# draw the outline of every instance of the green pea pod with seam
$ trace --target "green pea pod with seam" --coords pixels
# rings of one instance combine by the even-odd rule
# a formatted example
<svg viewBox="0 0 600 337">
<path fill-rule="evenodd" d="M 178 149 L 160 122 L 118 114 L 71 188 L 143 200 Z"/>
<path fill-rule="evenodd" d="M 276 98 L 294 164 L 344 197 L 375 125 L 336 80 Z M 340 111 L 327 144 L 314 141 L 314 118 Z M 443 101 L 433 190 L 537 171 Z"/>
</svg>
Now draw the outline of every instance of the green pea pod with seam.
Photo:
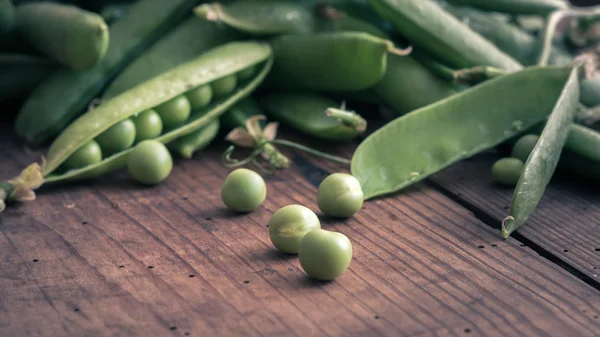
<svg viewBox="0 0 600 337">
<path fill-rule="evenodd" d="M 568 2 L 564 0 L 492 0 L 445 0 L 458 5 L 464 5 L 489 11 L 522 15 L 546 15 L 556 10 L 566 9 L 569 8 Z"/>
<path fill-rule="evenodd" d="M 360 181 L 366 199 L 393 193 L 424 179 L 463 159 L 492 148 L 498 145 L 545 120 L 555 105 L 569 79 L 571 67 L 550 66 L 529 68 L 497 77 L 409 113 L 390 122 L 367 137 L 358 147 L 354 153 L 351 165 L 352 174 Z"/>
<path fill-rule="evenodd" d="M 58 70 L 37 87 L 24 104 L 19 112 L 15 125 L 15 130 L 19 138 L 23 140 L 29 147 L 37 147 L 49 141 L 63 130 L 74 119 L 83 112 L 94 98 L 98 95 L 108 82 L 112 78 L 126 65 L 137 57 L 176 23 L 183 18 L 194 5 L 195 0 L 139 0 L 131 5 L 126 15 L 109 27 L 111 38 L 109 47 L 103 59 L 94 67 L 85 71 L 76 71 L 69 69 Z"/>
<path fill-rule="evenodd" d="M 220 128 L 220 122 L 217 117 L 204 126 L 176 140 L 171 144 L 170 148 L 184 158 L 191 159 L 194 153 L 205 149 L 216 137 Z"/>
<path fill-rule="evenodd" d="M 171 102 L 183 102 L 188 109 L 191 105 L 187 98 L 194 92 L 207 86 L 218 87 L 224 78 L 236 78 L 237 74 L 251 67 L 256 69 L 252 77 L 239 82 L 228 92 L 213 98 L 209 105 L 193 111 L 180 124 L 170 128 L 165 128 L 158 136 L 151 138 L 166 145 L 197 130 L 217 118 L 239 100 L 249 95 L 264 79 L 272 64 L 272 50 L 267 43 L 246 41 L 247 42 L 233 42 L 214 48 L 195 59 L 161 74 L 103 103 L 78 118 L 65 129 L 52 143 L 47 153 L 46 159 L 41 168 L 35 164 L 24 170 L 20 177 L 2 185 L 0 199 L 18 199 L 24 193 L 13 192 L 23 190 L 31 192 L 43 184 L 94 178 L 113 171 L 126 165 L 128 156 L 134 149 L 130 144 L 119 151 L 106 156 L 104 149 L 93 150 L 93 156 L 81 155 L 80 150 L 97 149 L 107 134 L 118 136 L 114 131 L 114 127 L 131 124 L 130 120 L 147 111 L 165 111 L 165 107 L 172 107 Z M 161 114 L 164 123 L 167 115 Z"/>
<path fill-rule="evenodd" d="M 60 66 L 55 62 L 41 57 L 23 54 L 18 54 L 0 53 L 0 102 L 4 102 L 9 100 L 25 98 L 37 85 L 55 71 Z"/>
<path fill-rule="evenodd" d="M 319 24 L 317 30 L 321 32 L 349 31 L 362 32 L 384 39 L 390 40 L 390 36 L 379 27 L 368 22 L 352 16 L 345 12 L 334 7 L 326 5 L 317 6 L 317 11 L 319 20 Z"/>
<path fill-rule="evenodd" d="M 451 6 L 446 4 L 443 8 L 448 11 L 467 24 L 472 29 L 480 34 L 492 42 L 498 47 L 508 54 L 512 56 L 522 64 L 528 66 L 536 64 L 539 52 L 539 43 L 535 37 L 518 27 L 508 22 L 496 19 L 487 13 L 482 12 L 471 8 Z M 580 89 L 581 93 L 581 102 L 588 107 L 595 107 L 600 105 L 600 74 L 595 73 L 592 78 L 581 78 L 581 85 Z M 566 51 L 559 47 L 554 47 L 551 52 L 549 63 L 556 65 L 567 65 L 573 61 L 573 57 Z"/>
<path fill-rule="evenodd" d="M 320 139 L 339 142 L 345 142 L 356 138 L 362 134 L 367 123 L 362 120 L 362 126 L 358 128 L 348 124 L 341 120 L 326 115 L 326 111 L 331 108 L 335 109 L 341 105 L 339 103 L 321 94 L 313 92 L 297 92 L 286 92 L 265 94 L 258 97 L 259 104 L 266 111 L 268 116 L 273 119 L 289 126 L 307 135 Z M 357 114 L 352 115 L 358 119 L 363 119 Z"/>
<path fill-rule="evenodd" d="M 391 34 L 393 29 L 390 23 L 385 20 L 375 11 L 371 8 L 366 0 L 317 0 L 316 5 L 317 9 L 324 6 L 334 8 L 339 11 L 345 13 L 353 18 L 355 18 L 374 26 L 388 35 Z"/>
<path fill-rule="evenodd" d="M 379 38 L 366 33 L 358 32 L 324 32 L 326 33 L 285 35 L 270 40 L 274 53 L 274 66 L 265 83 L 264 87 L 286 89 L 325 91 L 330 92 L 357 91 L 369 88 L 382 79 L 386 71 L 388 54 L 407 55 L 411 50 L 398 50 L 391 41 Z"/>
<path fill-rule="evenodd" d="M 567 140 L 574 117 L 578 107 L 579 97 L 579 80 L 578 75 L 579 67 L 574 67 L 564 88 L 536 144 L 526 162 L 514 192 L 509 214 L 502 223 L 502 236 L 506 239 L 513 232 L 521 227 L 535 210 L 543 195 L 548 184 L 553 176 L 559 161 L 562 150 Z"/>
<path fill-rule="evenodd" d="M 255 0 L 244 0 L 225 4 L 217 2 L 200 4 L 194 10 L 195 15 L 206 20 L 224 24 L 247 34 L 258 36 L 305 33 L 314 32 L 317 22 L 314 12 L 307 6 L 297 1 Z"/>
<path fill-rule="evenodd" d="M 171 68 L 195 58 L 203 52 L 219 45 L 242 38 L 240 34 L 228 28 L 190 16 L 152 46 L 142 55 L 125 68 L 110 84 L 104 92 L 102 99 L 108 99 L 132 88 L 137 85 L 150 79 Z"/>
<path fill-rule="evenodd" d="M 2 41 L 5 36 L 12 30 L 15 22 L 15 8 L 11 0 L 0 0 L 0 41 Z"/>
<path fill-rule="evenodd" d="M 16 28 L 19 34 L 38 50 L 62 64 L 75 70 L 84 70 L 92 68 L 104 57 L 109 45 L 109 33 L 107 25 L 101 16 L 95 13 L 87 11 L 72 5 L 47 2 L 33 2 L 16 7 Z"/>
<path fill-rule="evenodd" d="M 480 66 L 489 66 L 510 71 L 516 71 L 522 69 L 521 65 L 515 60 L 479 34 L 475 32 L 451 14 L 446 11 L 432 0 L 369 0 L 369 4 L 385 19 L 389 20 L 400 33 L 408 39 L 416 47 L 420 48 L 439 59 L 445 64 L 458 69 Z"/>
<path fill-rule="evenodd" d="M 248 122 L 250 118 L 258 116 L 265 116 L 265 114 L 254 97 L 252 96 L 248 96 L 238 102 L 225 113 L 221 117 L 222 123 L 225 128 L 230 131 L 238 128 L 242 128 L 248 131 Z M 254 150 L 256 146 L 262 146 L 263 151 L 261 154 L 264 159 L 268 161 L 271 167 L 277 169 L 284 168 L 289 166 L 289 159 L 277 149 L 276 145 L 270 144 L 258 144 L 255 142 L 251 145 Z M 258 126 L 264 131 L 266 124 L 264 120 L 260 121 Z"/>
</svg>

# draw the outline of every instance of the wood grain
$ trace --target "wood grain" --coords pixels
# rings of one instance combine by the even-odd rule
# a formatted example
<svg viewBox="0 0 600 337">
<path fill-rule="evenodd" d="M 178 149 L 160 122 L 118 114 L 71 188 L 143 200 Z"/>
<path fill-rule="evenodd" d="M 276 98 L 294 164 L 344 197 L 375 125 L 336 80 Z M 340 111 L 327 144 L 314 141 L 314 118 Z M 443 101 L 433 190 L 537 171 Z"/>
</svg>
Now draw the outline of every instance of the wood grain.
<svg viewBox="0 0 600 337">
<path fill-rule="evenodd" d="M 95 181 L 43 188 L 34 202 L 12 205 L 0 218 L 0 336 L 386 336 L 598 336 L 600 331 L 600 292 L 513 239 L 503 241 L 469 211 L 425 183 L 396 196 L 368 202 L 355 217 L 341 221 L 322 216 L 315 205 L 316 185 L 330 172 L 344 169 L 301 153 L 285 151 L 295 162 L 288 170 L 267 176 L 268 198 L 260 209 L 247 215 L 236 215 L 223 208 L 218 189 L 228 172 L 219 161 L 223 146 L 217 145 L 187 161 L 178 159 L 172 174 L 162 185 L 150 188 L 134 185 L 123 171 Z M 305 276 L 296 257 L 278 253 L 270 243 L 267 226 L 271 214 L 279 207 L 298 202 L 318 212 L 324 228 L 345 233 L 353 242 L 354 258 L 348 271 L 333 282 L 316 282 Z M 41 153 L 24 154 L 11 136 L 0 136 L 1 178 L 11 177 Z"/>
<path fill-rule="evenodd" d="M 552 180 L 537 208 L 525 225 L 520 228 L 517 233 L 539 246 L 569 266 L 575 268 L 600 286 L 600 196 L 597 183 L 579 180 L 571 176 L 557 175 L 557 179 Z M 487 153 L 451 167 L 432 178 L 433 182 L 447 193 L 493 219 L 495 225 L 499 228 L 502 220 L 508 214 L 514 188 L 499 186 L 492 182 L 491 167 L 498 158 L 495 154 Z"/>
</svg>

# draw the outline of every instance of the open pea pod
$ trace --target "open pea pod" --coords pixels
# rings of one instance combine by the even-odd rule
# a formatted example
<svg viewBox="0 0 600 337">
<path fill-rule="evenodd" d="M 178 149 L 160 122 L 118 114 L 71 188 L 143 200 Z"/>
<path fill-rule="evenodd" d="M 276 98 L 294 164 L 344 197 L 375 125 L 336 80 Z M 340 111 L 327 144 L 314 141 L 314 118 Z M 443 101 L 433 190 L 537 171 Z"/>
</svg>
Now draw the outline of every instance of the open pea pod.
<svg viewBox="0 0 600 337">
<path fill-rule="evenodd" d="M 366 199 L 372 198 L 396 192 L 441 170 L 458 161 L 494 147 L 541 122 L 551 113 L 569 79 L 571 67 L 534 67 L 495 78 L 407 114 L 394 120 L 373 133 L 360 144 L 353 155 L 351 167 L 352 173 L 360 181 Z"/>
<path fill-rule="evenodd" d="M 167 144 L 192 133 L 216 119 L 236 102 L 250 94 L 262 82 L 272 65 L 272 50 L 267 43 L 246 41 L 248 42 L 234 42 L 212 49 L 193 60 L 161 74 L 105 102 L 81 116 L 68 126 L 54 141 L 49 148 L 45 162 L 40 169 L 39 165 L 33 164 L 23 171 L 20 176 L 10 181 L 0 184 L 0 201 L 9 200 L 31 200 L 34 195 L 33 190 L 45 183 L 91 178 L 113 171 L 126 165 L 128 156 L 132 152 L 133 137 L 129 137 L 132 124 L 134 135 L 136 123 L 130 120 L 146 114 L 153 115 L 158 111 L 163 124 L 169 119 L 173 120 L 173 113 L 179 116 L 182 110 L 190 111 L 194 107 L 193 98 L 210 86 L 214 94 L 209 101 L 193 110 L 191 114 L 180 120 L 178 125 L 165 128 L 151 139 Z M 105 152 L 108 146 L 123 145 L 122 139 L 127 143 L 118 151 Z M 247 77 L 247 69 L 254 69 L 251 76 Z M 0 202 L 1 209 L 4 202 Z"/>
<path fill-rule="evenodd" d="M 338 109 L 341 104 L 321 94 L 310 92 L 285 92 L 283 93 L 274 93 L 262 95 L 258 97 L 259 104 L 267 113 L 272 119 L 285 124 L 305 134 L 319 139 L 342 142 L 354 139 L 364 132 L 366 126 L 366 122 L 362 117 L 355 113 Z"/>
<path fill-rule="evenodd" d="M 266 80 L 264 87 L 286 89 L 324 91 L 331 92 L 356 91 L 369 88 L 382 79 L 387 69 L 387 58 L 390 53 L 402 56 L 410 54 L 410 49 L 404 50 L 397 49 L 391 41 L 361 32 L 349 32 L 344 31 L 310 34 L 304 34 L 284 35 L 270 40 L 274 53 L 274 63 L 273 68 Z"/>
</svg>

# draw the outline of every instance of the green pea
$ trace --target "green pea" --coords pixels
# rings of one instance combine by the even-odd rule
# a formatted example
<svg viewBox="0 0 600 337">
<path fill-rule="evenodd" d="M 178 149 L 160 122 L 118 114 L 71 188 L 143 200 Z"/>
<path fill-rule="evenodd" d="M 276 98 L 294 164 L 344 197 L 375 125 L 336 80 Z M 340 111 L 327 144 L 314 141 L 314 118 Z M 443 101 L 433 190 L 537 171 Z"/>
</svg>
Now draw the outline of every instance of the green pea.
<svg viewBox="0 0 600 337">
<path fill-rule="evenodd" d="M 92 140 L 82 146 L 75 152 L 63 163 L 63 166 L 66 170 L 79 168 L 94 164 L 100 162 L 102 159 L 102 151 L 100 145 L 96 141 Z"/>
<path fill-rule="evenodd" d="M 253 76 L 256 69 L 254 66 L 252 67 L 248 67 L 240 71 L 236 74 L 237 76 L 237 80 L 241 81 L 246 80 L 252 77 Z"/>
<path fill-rule="evenodd" d="M 211 83 L 214 98 L 215 97 L 221 97 L 226 95 L 233 91 L 237 85 L 237 78 L 235 74 L 229 75 L 216 80 Z"/>
<path fill-rule="evenodd" d="M 362 207 L 363 201 L 363 194 L 360 183 L 355 177 L 349 174 L 341 173 L 335 173 L 328 176 L 319 186 L 317 194 L 318 204 L 321 211 L 329 216 L 340 217 L 350 217 Z"/>
<path fill-rule="evenodd" d="M 271 218 L 268 225 L 270 234 L 271 241 L 276 248 L 284 253 L 293 254 L 298 254 L 300 243 L 304 235 L 311 230 L 321 228 L 320 222 L 316 214 L 307 207 L 299 205 L 288 205 L 275 212 Z"/>
<path fill-rule="evenodd" d="M 513 186 L 517 184 L 523 170 L 524 166 L 523 162 L 517 158 L 506 157 L 508 158 L 503 158 L 495 162 L 492 168 L 492 175 L 495 181 L 501 184 L 506 185 Z"/>
<path fill-rule="evenodd" d="M 165 180 L 169 175 L 173 166 L 172 158 L 166 146 L 159 141 L 151 140 L 144 140 L 135 146 L 127 159 L 127 165 L 128 171 L 132 178 L 141 184 L 150 185 L 155 185 Z"/>
<path fill-rule="evenodd" d="M 184 95 L 180 95 L 156 107 L 155 110 L 157 111 L 161 118 L 165 129 L 172 129 L 182 125 L 187 121 L 191 113 L 191 108 L 190 103 Z"/>
<path fill-rule="evenodd" d="M 191 106 L 191 109 L 195 111 L 208 105 L 211 101 L 213 93 L 211 86 L 207 84 L 208 85 L 203 85 L 193 89 L 186 93 L 186 96 Z"/>
<path fill-rule="evenodd" d="M 539 135 L 529 134 L 530 135 L 525 135 L 520 138 L 514 145 L 511 154 L 512 157 L 520 159 L 523 163 L 526 162 L 529 156 L 537 143 L 539 139 Z"/>
<path fill-rule="evenodd" d="M 102 149 L 104 155 L 107 156 L 124 150 L 132 146 L 136 137 L 136 128 L 134 122 L 130 119 L 125 119 L 125 120 L 118 122 L 98 136 L 97 135 L 96 140 Z"/>
<path fill-rule="evenodd" d="M 149 109 L 144 111 L 137 116 L 132 119 L 135 125 L 136 133 L 135 142 L 138 143 L 144 140 L 151 139 L 155 138 L 161 135 L 163 128 L 163 124 L 162 120 L 159 115 L 154 109 Z"/>
<path fill-rule="evenodd" d="M 257 173 L 249 169 L 241 168 L 231 172 L 225 180 L 221 188 L 221 198 L 225 205 L 232 210 L 238 212 L 251 212 L 258 208 L 264 201 L 266 197 L 266 185 L 264 179 Z"/>
<path fill-rule="evenodd" d="M 351 241 L 344 234 L 320 229 L 315 229 L 308 232 L 301 240 L 299 250 L 299 260 L 302 268 L 309 276 L 319 280 L 331 281 L 341 275 L 349 267 L 353 253 Z"/>
</svg>

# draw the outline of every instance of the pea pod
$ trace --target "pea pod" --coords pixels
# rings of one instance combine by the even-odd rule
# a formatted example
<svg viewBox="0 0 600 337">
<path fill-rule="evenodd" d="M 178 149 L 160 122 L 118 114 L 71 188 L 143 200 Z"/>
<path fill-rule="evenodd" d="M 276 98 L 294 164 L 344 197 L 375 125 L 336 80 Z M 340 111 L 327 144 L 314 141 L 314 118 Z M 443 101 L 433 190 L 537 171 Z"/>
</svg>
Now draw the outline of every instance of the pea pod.
<svg viewBox="0 0 600 337">
<path fill-rule="evenodd" d="M 317 11 L 319 14 L 319 20 L 318 31 L 324 32 L 331 31 L 350 31 L 363 32 L 380 38 L 389 40 L 390 36 L 377 26 L 349 15 L 343 11 L 337 9 L 331 6 L 322 5 L 317 7 Z"/>
<path fill-rule="evenodd" d="M 307 135 L 324 140 L 344 142 L 356 138 L 364 131 L 364 127 L 357 128 L 338 119 L 327 116 L 326 111 L 330 108 L 335 108 L 339 106 L 339 103 L 321 94 L 310 92 L 286 92 L 284 93 L 275 93 L 262 95 L 258 99 L 261 106 L 272 119 L 279 121 Z"/>
<path fill-rule="evenodd" d="M 386 71 L 388 54 L 407 55 L 411 50 L 404 51 L 396 49 L 391 41 L 378 38 L 369 34 L 360 32 L 328 32 L 326 33 L 288 35 L 278 37 L 270 41 L 274 51 L 274 66 L 265 83 L 265 87 L 336 92 L 347 91 L 356 91 L 369 88 L 382 79 Z"/>
<path fill-rule="evenodd" d="M 524 15 L 546 15 L 556 10 L 565 9 L 569 7 L 567 1 L 563 0 L 495 0 L 491 1 L 487 0 L 446 0 L 459 5 L 465 5 L 489 11 L 506 13 Z"/>
<path fill-rule="evenodd" d="M 58 64 L 50 60 L 40 57 L 22 54 L 18 54 L 0 53 L 0 102 L 4 102 L 9 100 L 25 98 L 36 86 L 58 68 Z"/>
<path fill-rule="evenodd" d="M 216 2 L 202 4 L 194 9 L 195 15 L 210 21 L 222 23 L 247 34 L 263 36 L 268 35 L 303 33 L 313 32 L 317 23 L 314 13 L 306 6 L 296 1 L 252 0 L 246 0 L 242 1 L 236 1 L 229 4 L 224 4 Z"/>
<path fill-rule="evenodd" d="M 15 19 L 15 9 L 13 4 L 11 0 L 0 0 L 0 41 L 2 41 L 5 35 L 7 35 L 12 29 L 14 25 Z"/>
<path fill-rule="evenodd" d="M 35 47 L 46 55 L 75 70 L 85 70 L 91 68 L 103 58 L 109 45 L 109 33 L 106 23 L 100 15 L 79 8 L 75 6 L 48 2 L 34 2 L 16 7 L 16 30 Z"/>
<path fill-rule="evenodd" d="M 579 67 L 575 67 L 572 71 L 562 93 L 547 122 L 536 145 L 526 161 L 523 171 L 515 189 L 510 210 L 510 215 L 502 222 L 502 235 L 505 239 L 509 237 L 511 233 L 523 225 L 534 211 L 543 196 L 545 190 L 553 175 L 559 160 L 578 106 L 579 98 L 579 84 L 578 75 Z"/>
<path fill-rule="evenodd" d="M 217 117 L 204 126 L 176 140 L 171 144 L 171 148 L 185 158 L 190 159 L 194 153 L 207 147 L 216 137 L 220 128 L 220 122 Z"/>
<path fill-rule="evenodd" d="M 600 132 L 585 126 L 577 124 L 571 124 L 569 132 L 563 148 L 588 160 L 600 162 Z M 539 135 L 541 135 L 547 123 L 543 123 L 533 128 L 532 133 Z"/>
<path fill-rule="evenodd" d="M 241 34 L 237 33 L 230 29 L 208 22 L 204 21 L 192 16 L 187 19 L 158 41 L 141 56 L 134 61 L 117 76 L 106 89 L 102 98 L 109 99 L 172 68 L 195 58 L 203 52 L 224 43 L 241 38 Z"/>
<path fill-rule="evenodd" d="M 373 133 L 360 144 L 353 155 L 351 167 L 352 173 L 361 183 L 365 198 L 369 199 L 398 191 L 439 171 L 460 160 L 494 147 L 521 132 L 543 121 L 552 110 L 569 78 L 571 68 L 551 66 L 530 68 L 495 78 L 412 112 L 396 119 Z"/>
<path fill-rule="evenodd" d="M 109 28 L 111 37 L 110 45 L 104 58 L 94 68 L 84 71 L 75 71 L 68 69 L 58 70 L 36 88 L 22 107 L 17 117 L 15 128 L 17 134 L 29 147 L 37 147 L 47 142 L 59 133 L 88 106 L 90 102 L 104 87 L 109 80 L 124 66 L 139 55 L 151 44 L 165 33 L 174 23 L 179 21 L 192 7 L 195 1 L 191 0 L 140 0 L 131 5 L 126 14 Z"/>
<path fill-rule="evenodd" d="M 515 60 L 479 34 L 471 30 L 468 26 L 461 22 L 433 1 L 415 0 L 369 0 L 369 4 L 385 19 L 389 20 L 400 33 L 411 41 L 411 43 L 438 58 L 445 64 L 458 69 L 479 66 L 489 66 L 512 71 L 520 70 L 522 66 Z"/>
</svg>

